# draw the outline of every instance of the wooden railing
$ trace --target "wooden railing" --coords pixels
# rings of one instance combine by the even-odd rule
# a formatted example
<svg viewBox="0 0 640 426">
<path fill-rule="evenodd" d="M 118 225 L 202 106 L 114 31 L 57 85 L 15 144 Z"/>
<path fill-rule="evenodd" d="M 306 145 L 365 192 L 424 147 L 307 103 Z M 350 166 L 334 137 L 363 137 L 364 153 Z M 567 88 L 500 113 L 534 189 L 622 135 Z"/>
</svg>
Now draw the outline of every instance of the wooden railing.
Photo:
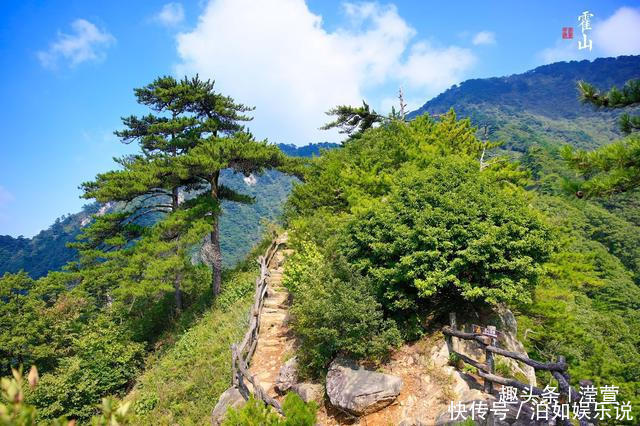
<svg viewBox="0 0 640 426">
<path fill-rule="evenodd" d="M 257 258 L 260 265 L 260 272 L 259 276 L 256 280 L 256 286 L 254 300 L 250 313 L 249 327 L 242 341 L 238 344 L 232 344 L 231 348 L 232 354 L 232 385 L 237 387 L 241 394 L 248 400 L 249 394 L 253 393 L 254 397 L 274 407 L 278 412 L 282 414 L 282 410 L 278 401 L 270 397 L 262 387 L 257 379 L 249 373 L 249 365 L 257 346 L 260 327 L 260 320 L 264 301 L 267 291 L 267 278 L 269 275 L 269 265 L 281 243 L 276 238 L 269 246 L 264 255 Z M 246 385 L 245 379 L 251 384 L 252 390 Z"/>
<path fill-rule="evenodd" d="M 544 390 L 537 387 L 525 384 L 513 379 L 502 377 L 495 374 L 494 354 L 514 359 L 532 367 L 536 370 L 549 371 L 558 383 L 559 393 L 573 402 L 578 402 L 584 398 L 582 394 L 570 386 L 570 377 L 568 373 L 568 366 L 563 356 L 559 356 L 556 362 L 543 363 L 531 359 L 520 353 L 508 351 L 497 346 L 497 339 L 489 333 L 479 332 L 469 333 L 457 330 L 455 316 L 453 312 L 450 316 L 450 326 L 443 327 L 442 331 L 445 336 L 449 354 L 453 354 L 474 367 L 478 370 L 478 375 L 484 379 L 484 392 L 489 393 L 493 392 L 493 383 L 509 386 L 537 395 L 542 395 Z M 485 351 L 486 362 L 482 363 L 467 356 L 455 350 L 452 337 L 474 341 Z M 586 420 L 580 420 L 580 426 L 587 425 Z M 565 425 L 572 425 L 568 421 Z"/>
</svg>

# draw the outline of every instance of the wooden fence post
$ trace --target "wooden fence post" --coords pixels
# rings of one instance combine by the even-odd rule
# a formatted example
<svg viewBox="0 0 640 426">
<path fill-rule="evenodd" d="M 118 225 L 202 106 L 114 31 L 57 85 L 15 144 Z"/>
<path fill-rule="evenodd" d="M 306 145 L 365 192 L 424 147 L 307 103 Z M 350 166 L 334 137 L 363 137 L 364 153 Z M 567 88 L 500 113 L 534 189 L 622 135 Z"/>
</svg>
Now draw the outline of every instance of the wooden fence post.
<svg viewBox="0 0 640 426">
<path fill-rule="evenodd" d="M 485 349 L 486 365 L 489 370 L 489 374 L 495 374 L 495 368 L 494 357 L 493 352 Z M 485 378 L 484 383 L 484 392 L 490 394 L 492 393 L 493 389 L 493 385 L 491 381 Z M 492 337 L 488 337 L 490 346 L 495 346 L 496 342 L 496 339 Z M 495 326 L 487 326 L 487 330 L 492 334 L 495 334 Z"/>
<path fill-rule="evenodd" d="M 231 346 L 232 360 L 232 385 L 237 387 L 238 385 L 238 379 L 236 365 L 236 345 L 234 342 Z"/>
<path fill-rule="evenodd" d="M 446 340 L 448 349 L 450 356 L 457 348 L 457 346 L 452 336 L 446 336 Z M 453 330 L 457 330 L 457 326 L 456 313 L 454 312 L 450 312 L 449 315 L 450 326 Z"/>
</svg>

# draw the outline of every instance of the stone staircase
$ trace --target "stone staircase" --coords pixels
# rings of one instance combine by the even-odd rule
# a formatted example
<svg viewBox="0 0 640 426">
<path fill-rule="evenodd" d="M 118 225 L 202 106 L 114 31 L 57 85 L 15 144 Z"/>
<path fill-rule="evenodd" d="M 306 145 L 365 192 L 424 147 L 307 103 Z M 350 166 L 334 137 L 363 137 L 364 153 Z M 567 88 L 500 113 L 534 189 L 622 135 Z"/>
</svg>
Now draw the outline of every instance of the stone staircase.
<svg viewBox="0 0 640 426">
<path fill-rule="evenodd" d="M 280 248 L 274 256 L 269 265 L 269 275 L 267 279 L 267 294 L 265 298 L 260 321 L 260 329 L 257 347 L 251 362 L 250 373 L 256 377 L 269 396 L 279 399 L 279 396 L 274 387 L 280 368 L 286 360 L 286 356 L 293 354 L 294 340 L 288 324 L 289 292 L 282 286 L 283 272 L 283 265 L 285 258 L 291 254 L 293 250 Z M 286 234 L 278 240 L 282 245 L 286 244 Z"/>
</svg>

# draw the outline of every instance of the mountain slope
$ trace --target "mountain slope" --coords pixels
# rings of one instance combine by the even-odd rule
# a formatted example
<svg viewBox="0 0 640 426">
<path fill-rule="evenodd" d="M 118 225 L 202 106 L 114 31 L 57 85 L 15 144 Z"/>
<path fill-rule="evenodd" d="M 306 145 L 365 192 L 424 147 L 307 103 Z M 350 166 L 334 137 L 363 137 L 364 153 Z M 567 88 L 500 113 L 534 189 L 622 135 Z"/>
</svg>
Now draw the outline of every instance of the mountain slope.
<svg viewBox="0 0 640 426">
<path fill-rule="evenodd" d="M 77 258 L 77 250 L 66 247 L 67 243 L 74 241 L 83 225 L 87 223 L 91 215 L 99 211 L 100 206 L 96 203 L 85 205 L 80 212 L 60 217 L 48 228 L 42 231 L 32 238 L 26 238 L 22 236 L 15 238 L 8 235 L 0 235 L 0 275 L 9 272 L 14 273 L 24 269 L 32 278 L 38 278 L 47 274 L 51 270 L 58 270 L 66 263 Z"/>
<path fill-rule="evenodd" d="M 581 61 L 561 62 L 539 67 L 522 74 L 484 79 L 471 79 L 452 87 L 426 103 L 419 109 L 409 114 L 410 118 L 424 113 L 439 114 L 453 108 L 460 117 L 469 117 L 478 127 L 488 126 L 488 138 L 505 141 L 503 148 L 522 153 L 530 146 L 537 144 L 569 144 L 582 148 L 594 148 L 620 137 L 615 122 L 621 111 L 595 110 L 592 106 L 580 104 L 576 85 L 578 80 L 587 80 L 602 90 L 615 86 L 621 87 L 627 80 L 640 77 L 640 56 L 622 56 L 617 58 L 602 58 L 591 61 Z"/>
</svg>

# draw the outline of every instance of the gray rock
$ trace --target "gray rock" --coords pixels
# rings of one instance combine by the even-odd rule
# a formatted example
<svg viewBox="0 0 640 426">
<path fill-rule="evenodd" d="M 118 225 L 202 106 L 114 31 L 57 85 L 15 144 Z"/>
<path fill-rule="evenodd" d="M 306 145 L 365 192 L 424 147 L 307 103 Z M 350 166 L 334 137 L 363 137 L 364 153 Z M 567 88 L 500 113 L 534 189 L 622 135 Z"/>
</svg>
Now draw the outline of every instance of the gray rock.
<svg viewBox="0 0 640 426">
<path fill-rule="evenodd" d="M 330 365 L 326 379 L 326 392 L 332 405 L 342 410 L 359 416 L 375 412 L 392 403 L 400 393 L 403 383 L 399 377 L 363 369 L 352 361 L 339 357 L 334 360 Z"/>
<path fill-rule="evenodd" d="M 246 401 L 239 391 L 236 387 L 231 387 L 222 393 L 211 415 L 211 424 L 214 426 L 218 426 L 222 423 L 227 412 L 228 407 L 239 408 L 243 406 Z"/>
<path fill-rule="evenodd" d="M 293 357 L 286 362 L 280 369 L 279 374 L 277 378 L 275 383 L 275 387 L 278 392 L 283 393 L 291 389 L 294 384 L 296 384 L 298 376 L 298 368 L 297 357 Z"/>
<path fill-rule="evenodd" d="M 302 400 L 306 403 L 313 401 L 319 404 L 322 402 L 324 395 L 324 389 L 321 384 L 305 383 L 298 383 L 292 386 L 292 390 L 300 396 Z"/>
</svg>

